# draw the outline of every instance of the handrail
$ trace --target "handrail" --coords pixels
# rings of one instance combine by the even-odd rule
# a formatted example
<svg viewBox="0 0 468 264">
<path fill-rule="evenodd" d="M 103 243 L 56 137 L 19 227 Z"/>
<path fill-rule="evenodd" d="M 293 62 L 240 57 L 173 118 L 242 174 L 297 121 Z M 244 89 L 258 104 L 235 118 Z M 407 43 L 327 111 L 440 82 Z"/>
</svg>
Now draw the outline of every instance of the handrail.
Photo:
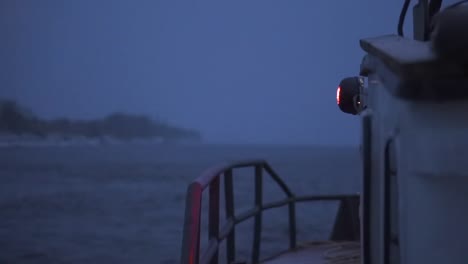
<svg viewBox="0 0 468 264">
<path fill-rule="evenodd" d="M 218 252 L 219 244 L 226 239 L 227 253 L 227 263 L 235 262 L 235 226 L 254 216 L 254 236 L 252 250 L 251 263 L 258 263 L 260 255 L 260 243 L 263 211 L 288 205 L 289 227 L 289 248 L 293 250 L 296 246 L 296 222 L 295 203 L 299 202 L 323 200 L 334 200 L 345 201 L 351 195 L 329 195 L 296 197 L 285 183 L 265 160 L 249 160 L 230 163 L 224 163 L 208 170 L 190 184 L 187 191 L 181 261 L 182 264 L 196 264 L 203 263 L 218 264 Z M 234 209 L 233 174 L 233 169 L 253 167 L 255 171 L 255 207 L 241 214 L 236 215 Z M 200 230 L 202 193 L 209 186 L 209 242 L 207 250 L 200 256 Z M 263 174 L 264 170 L 275 181 L 286 195 L 285 199 L 271 203 L 263 204 Z M 224 176 L 224 187 L 226 218 L 226 222 L 220 232 L 219 224 L 220 198 L 220 176 Z"/>
</svg>

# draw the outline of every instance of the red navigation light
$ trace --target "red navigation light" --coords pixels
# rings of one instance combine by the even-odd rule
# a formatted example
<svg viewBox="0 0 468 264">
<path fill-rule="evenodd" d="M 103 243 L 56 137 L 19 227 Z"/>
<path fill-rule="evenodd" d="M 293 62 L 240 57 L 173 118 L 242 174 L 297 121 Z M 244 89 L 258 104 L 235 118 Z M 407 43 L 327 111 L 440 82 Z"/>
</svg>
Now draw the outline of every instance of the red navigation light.
<svg viewBox="0 0 468 264">
<path fill-rule="evenodd" d="M 341 111 L 345 113 L 356 115 L 360 112 L 360 92 L 361 82 L 359 77 L 349 77 L 342 80 L 339 85 L 336 92 L 336 96 L 337 104 Z"/>
<path fill-rule="evenodd" d="M 341 88 L 339 85 L 337 89 L 336 96 L 337 103 L 339 106 L 340 102 L 340 98 Z"/>
</svg>

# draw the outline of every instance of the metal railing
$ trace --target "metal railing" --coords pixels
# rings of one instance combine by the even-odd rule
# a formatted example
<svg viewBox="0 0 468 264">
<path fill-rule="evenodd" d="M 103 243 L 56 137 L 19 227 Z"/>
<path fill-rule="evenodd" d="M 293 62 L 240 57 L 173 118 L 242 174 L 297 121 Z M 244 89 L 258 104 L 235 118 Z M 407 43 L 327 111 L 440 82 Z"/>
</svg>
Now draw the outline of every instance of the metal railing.
<svg viewBox="0 0 468 264">
<path fill-rule="evenodd" d="M 258 263 L 260 259 L 260 253 L 262 218 L 262 211 L 288 205 L 289 229 L 289 249 L 296 249 L 296 219 L 295 204 L 299 202 L 314 201 L 341 201 L 340 206 L 331 237 L 331 240 L 359 240 L 359 223 L 357 209 L 359 201 L 358 195 L 326 195 L 296 196 L 265 160 L 250 160 L 223 164 L 207 171 L 190 184 L 187 191 L 181 260 L 181 264 L 195 264 L 204 263 L 217 264 L 219 260 L 218 252 L 220 243 L 226 239 L 226 263 L 230 264 L 235 261 L 235 229 L 236 225 L 250 218 L 254 217 L 254 235 L 252 248 L 251 263 Z M 236 215 L 234 209 L 233 169 L 250 167 L 255 168 L 255 206 L 251 209 Z M 208 210 L 209 242 L 206 250 L 200 255 L 200 243 L 201 209 L 202 193 L 209 186 L 209 206 Z M 280 187 L 287 197 L 279 201 L 263 204 L 263 171 L 267 173 Z M 224 183 L 226 222 L 220 232 L 219 214 L 220 210 L 220 179 L 223 175 Z"/>
</svg>

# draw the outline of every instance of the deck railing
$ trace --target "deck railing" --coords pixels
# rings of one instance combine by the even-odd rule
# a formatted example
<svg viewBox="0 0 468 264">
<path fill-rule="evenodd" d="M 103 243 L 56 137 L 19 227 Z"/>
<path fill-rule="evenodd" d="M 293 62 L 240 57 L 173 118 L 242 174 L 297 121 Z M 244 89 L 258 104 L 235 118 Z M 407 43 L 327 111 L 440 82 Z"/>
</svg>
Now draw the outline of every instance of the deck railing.
<svg viewBox="0 0 468 264">
<path fill-rule="evenodd" d="M 266 210 L 288 205 L 289 235 L 289 248 L 293 249 L 297 246 L 296 235 L 296 215 L 295 206 L 297 202 L 316 201 L 340 201 L 340 205 L 331 237 L 331 240 L 359 240 L 359 223 L 357 209 L 359 201 L 359 195 L 322 195 L 296 196 L 265 160 L 250 160 L 223 164 L 207 171 L 190 184 L 187 191 L 181 260 L 181 264 L 217 264 L 219 260 L 218 252 L 220 243 L 226 239 L 226 256 L 228 264 L 235 263 L 235 229 L 236 225 L 250 218 L 254 217 L 254 233 L 250 263 L 258 263 L 260 259 L 260 251 L 262 224 L 262 213 Z M 255 204 L 253 208 L 242 213 L 235 214 L 233 182 L 233 169 L 248 168 L 255 168 Z M 209 241 L 207 249 L 200 254 L 201 205 L 203 191 L 209 186 L 208 224 Z M 268 174 L 286 195 L 285 199 L 269 203 L 263 203 L 263 172 Z M 226 221 L 220 232 L 220 185 L 221 177 L 224 177 L 224 188 Z"/>
</svg>

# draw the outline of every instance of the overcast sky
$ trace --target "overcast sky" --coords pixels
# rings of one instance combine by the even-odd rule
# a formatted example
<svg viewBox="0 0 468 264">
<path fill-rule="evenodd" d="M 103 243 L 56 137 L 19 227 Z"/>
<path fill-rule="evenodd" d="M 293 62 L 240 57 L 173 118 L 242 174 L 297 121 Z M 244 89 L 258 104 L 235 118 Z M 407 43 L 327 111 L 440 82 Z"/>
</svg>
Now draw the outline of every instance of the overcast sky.
<svg viewBox="0 0 468 264">
<path fill-rule="evenodd" d="M 335 101 L 336 86 L 342 78 L 358 74 L 362 55 L 358 40 L 363 37 L 395 33 L 399 13 L 403 1 L 365 0 L 215 0 L 211 1 L 141 0 L 108 0 L 52 1 L 0 0 L 0 97 L 12 98 L 29 107 L 39 115 L 49 118 L 64 116 L 76 118 L 101 117 L 113 111 L 147 114 L 164 119 L 178 125 L 199 129 L 210 142 L 337 144 L 358 144 L 360 119 L 340 112 Z"/>
</svg>

